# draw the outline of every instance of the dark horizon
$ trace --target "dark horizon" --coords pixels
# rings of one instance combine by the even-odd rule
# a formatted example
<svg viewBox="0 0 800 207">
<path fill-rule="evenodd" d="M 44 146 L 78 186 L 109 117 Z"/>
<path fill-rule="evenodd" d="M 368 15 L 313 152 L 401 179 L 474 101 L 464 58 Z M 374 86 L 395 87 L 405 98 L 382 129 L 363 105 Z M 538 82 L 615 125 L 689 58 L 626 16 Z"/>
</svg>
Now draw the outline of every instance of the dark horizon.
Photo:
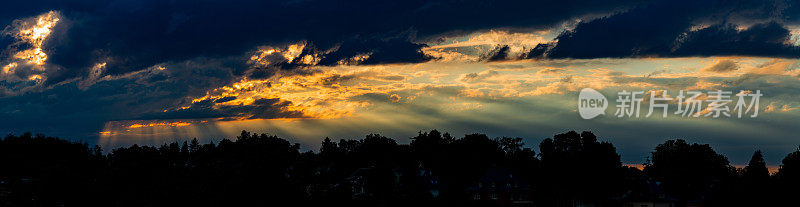
<svg viewBox="0 0 800 207">
<path fill-rule="evenodd" d="M 647 148 L 633 150 L 629 149 L 623 149 L 619 151 L 623 165 L 637 166 L 645 163 L 652 147 L 667 140 L 682 139 L 695 143 L 708 144 L 730 159 L 732 164 L 739 167 L 745 166 L 750 159 L 750 155 L 740 156 L 736 156 L 733 160 L 729 154 L 737 155 L 747 154 L 747 152 L 740 150 L 729 150 L 731 151 L 720 150 L 720 146 L 715 146 L 713 143 L 703 142 L 704 138 L 695 138 L 677 137 L 665 138 L 660 142 L 653 143 L 651 147 Z M 81 138 L 63 137 L 61 138 L 70 141 L 85 142 L 91 145 L 98 145 L 107 150 L 111 150 L 123 147 L 129 147 L 135 144 L 142 146 L 157 146 L 174 142 L 181 142 L 196 139 L 205 144 L 212 142 L 216 143 L 224 139 L 229 139 L 231 138 L 221 135 L 213 138 L 183 137 L 177 137 L 154 140 L 156 142 L 142 142 L 139 140 L 128 143 L 115 143 L 114 145 L 104 144 L 102 140 L 92 141 L 92 139 Z M 318 142 L 315 143 L 311 141 L 321 141 L 325 138 L 331 138 L 332 140 L 351 139 L 357 138 L 359 136 L 348 136 L 342 137 L 324 136 L 317 140 L 301 140 L 288 136 L 266 132 L 263 133 L 277 136 L 299 144 L 301 150 L 305 150 L 317 152 L 320 146 Z M 765 155 L 765 160 L 771 172 L 777 170 L 783 157 L 787 154 L 794 151 L 790 146 L 786 148 L 790 150 L 780 151 L 773 151 L 752 147 L 752 151 L 761 150 Z M 416 132 L 423 132 L 427 130 L 418 130 L 415 132 L 407 132 L 405 136 L 400 137 L 378 132 L 367 132 L 363 134 L 381 134 L 394 139 L 400 144 L 409 144 Z M 526 147 L 535 148 L 539 148 L 539 142 L 549 137 L 528 138 L 530 137 L 520 137 L 527 143 Z M 458 137 L 482 132 L 472 132 L 452 133 L 448 131 L 439 130 L 451 134 Z M 613 137 L 599 136 L 599 140 L 610 142 L 615 144 Z M 495 138 L 504 137 L 519 137 L 499 134 L 486 134 L 487 136 Z M 8 135 L 20 135 L 24 133 L 41 134 L 44 133 L 26 132 L 21 133 L 8 133 Z M 630 151 L 639 152 L 632 156 L 626 156 L 625 151 L 632 152 Z M 559 133 L 564 133 L 570 131 L 585 131 L 583 130 L 566 130 Z M 630 159 L 632 157 L 640 160 Z"/>
<path fill-rule="evenodd" d="M 421 205 L 428 206 L 568 206 L 590 205 L 601 206 L 659 205 L 750 206 L 756 204 L 785 204 L 798 189 L 795 184 L 800 181 L 800 147 L 786 155 L 779 170 L 771 174 L 760 151 L 755 151 L 746 167 L 734 168 L 725 156 L 716 153 L 710 146 L 678 140 L 669 140 L 656 146 L 642 169 L 622 165 L 614 144 L 597 139 L 594 133 L 569 131 L 543 140 L 537 149 L 527 148 L 521 138 L 504 137 L 491 139 L 483 134 L 469 134 L 459 138 L 433 130 L 419 133 L 409 145 L 397 144 L 395 140 L 376 134 L 370 134 L 361 139 L 333 141 L 326 138 L 317 152 L 301 151 L 298 145 L 275 136 L 244 131 L 234 139 L 224 139 L 216 143 L 199 143 L 197 139 L 154 146 L 136 145 L 110 150 L 106 153 L 98 146 L 27 133 L 19 136 L 9 135 L 0 140 L 0 159 L 5 167 L 0 172 L 0 204 L 12 206 L 110 206 L 163 206 L 175 204 L 209 206 L 248 206 L 266 204 L 322 205 L 393 206 Z M 83 199 L 88 193 L 99 198 Z"/>
</svg>

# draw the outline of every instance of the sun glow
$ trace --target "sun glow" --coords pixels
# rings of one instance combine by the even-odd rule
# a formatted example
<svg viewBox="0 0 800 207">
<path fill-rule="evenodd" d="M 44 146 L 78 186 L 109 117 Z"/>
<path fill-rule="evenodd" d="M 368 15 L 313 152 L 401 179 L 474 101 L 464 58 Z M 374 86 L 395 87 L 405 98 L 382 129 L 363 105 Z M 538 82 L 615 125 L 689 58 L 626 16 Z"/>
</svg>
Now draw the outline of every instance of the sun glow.
<svg viewBox="0 0 800 207">
<path fill-rule="evenodd" d="M 180 127 L 187 126 L 191 125 L 191 123 L 178 121 L 179 122 L 155 122 L 157 123 L 133 124 L 126 127 L 130 129 L 131 129 L 147 127 L 164 126 Z"/>
<path fill-rule="evenodd" d="M 314 65 L 319 59 L 313 54 L 307 54 L 302 57 L 299 57 L 303 54 L 303 50 L 307 47 L 305 42 L 299 42 L 301 43 L 291 44 L 284 47 L 262 46 L 250 56 L 250 64 L 254 65 L 263 66 L 268 66 L 277 62 L 285 61 L 287 63 L 298 63 L 309 65 Z"/>
<path fill-rule="evenodd" d="M 301 112 L 305 115 L 311 118 L 324 119 L 342 117 L 352 115 L 356 108 L 369 105 L 369 103 L 364 101 L 351 101 L 346 98 L 365 93 L 364 90 L 356 90 L 350 87 L 343 87 L 340 85 L 326 85 L 322 83 L 332 74 L 322 73 L 308 76 L 292 76 L 276 78 L 264 80 L 251 80 L 243 79 L 239 82 L 210 91 L 205 96 L 191 100 L 193 103 L 201 101 L 218 99 L 231 96 L 238 97 L 234 100 L 217 104 L 218 106 L 233 105 L 250 105 L 256 100 L 264 98 L 270 99 L 277 98 L 282 100 L 291 101 L 291 105 L 287 106 L 287 110 Z"/>
<path fill-rule="evenodd" d="M 124 134 L 154 134 L 170 132 L 180 128 L 183 128 L 197 124 L 207 123 L 207 120 L 129 120 L 127 121 L 115 121 L 107 122 L 101 132 L 98 133 L 102 136 L 112 136 Z"/>
<path fill-rule="evenodd" d="M 17 59 L 24 60 L 31 64 L 38 65 L 43 65 L 47 59 L 47 54 L 43 52 L 42 47 L 46 39 L 50 36 L 52 29 L 60 20 L 59 12 L 51 11 L 50 12 L 39 15 L 33 21 L 29 20 L 28 21 L 20 20 L 15 21 L 17 31 L 12 34 L 14 37 L 33 46 L 29 49 L 21 51 L 14 54 L 13 57 Z"/>
<path fill-rule="evenodd" d="M 2 68 L 3 74 L 13 73 L 15 68 L 16 68 L 18 64 L 14 62 L 12 62 Z"/>
<path fill-rule="evenodd" d="M 30 76 L 29 76 L 28 80 L 33 81 L 40 80 L 43 78 L 39 75 L 32 75 Z"/>
</svg>

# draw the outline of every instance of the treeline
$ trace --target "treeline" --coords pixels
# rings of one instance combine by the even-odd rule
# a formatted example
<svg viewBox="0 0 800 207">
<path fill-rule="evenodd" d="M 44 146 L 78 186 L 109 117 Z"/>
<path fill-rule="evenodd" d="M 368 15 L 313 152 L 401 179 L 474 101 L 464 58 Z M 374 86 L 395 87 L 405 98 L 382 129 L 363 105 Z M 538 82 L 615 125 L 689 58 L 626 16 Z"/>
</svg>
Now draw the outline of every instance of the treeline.
<svg viewBox="0 0 800 207">
<path fill-rule="evenodd" d="M 525 146 L 521 138 L 490 138 L 482 134 L 472 134 L 459 138 L 434 130 L 420 133 L 407 145 L 397 144 L 395 140 L 376 134 L 357 140 L 344 139 L 336 141 L 326 138 L 317 152 L 301 152 L 298 145 L 272 135 L 243 132 L 233 140 L 224 139 L 215 143 L 200 144 L 195 138 L 189 142 L 165 144 L 161 146 L 134 146 L 119 148 L 105 154 L 100 147 L 27 133 L 20 136 L 9 135 L 0 141 L 0 206 L 270 206 L 274 205 L 325 206 L 570 206 L 641 206 L 645 204 L 724 206 L 766 206 L 791 202 L 800 191 L 800 149 L 786 156 L 778 172 L 770 175 L 760 151 L 756 151 L 748 165 L 741 170 L 731 166 L 727 158 L 706 145 L 688 143 L 683 140 L 670 140 L 655 147 L 643 170 L 623 166 L 612 143 L 602 142 L 591 132 L 566 132 L 541 141 L 538 152 Z"/>
</svg>

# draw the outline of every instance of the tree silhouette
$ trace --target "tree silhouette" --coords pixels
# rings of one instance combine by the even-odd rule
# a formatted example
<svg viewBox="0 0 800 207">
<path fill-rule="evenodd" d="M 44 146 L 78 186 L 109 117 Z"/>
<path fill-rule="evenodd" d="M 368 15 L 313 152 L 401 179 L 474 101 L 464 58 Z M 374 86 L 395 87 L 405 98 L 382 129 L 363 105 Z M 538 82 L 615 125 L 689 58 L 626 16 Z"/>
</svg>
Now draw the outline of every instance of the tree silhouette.
<svg viewBox="0 0 800 207">
<path fill-rule="evenodd" d="M 602 142 L 597 142 L 596 136 L 590 132 L 584 132 L 579 134 L 573 130 L 563 134 L 557 134 L 552 138 L 544 139 L 540 145 L 542 167 L 545 171 L 542 176 L 549 178 L 542 181 L 540 185 L 555 189 L 550 192 L 542 192 L 542 196 L 550 196 L 558 198 L 560 203 L 576 200 L 584 200 L 598 202 L 606 198 L 617 196 L 621 193 L 621 186 L 623 182 L 623 168 L 621 167 L 620 156 L 616 153 L 616 149 L 610 143 Z"/>
<path fill-rule="evenodd" d="M 762 205 L 770 202 L 773 200 L 770 195 L 773 189 L 769 188 L 770 183 L 770 175 L 762 154 L 760 150 L 756 150 L 748 164 L 742 171 L 742 178 L 740 194 L 737 200 L 739 205 L 744 204 L 750 206 Z M 736 198 L 731 196 L 727 198 L 732 201 Z M 734 203 L 729 203 L 730 205 L 734 205 Z"/>
<path fill-rule="evenodd" d="M 645 172 L 650 176 L 662 182 L 665 190 L 674 196 L 684 200 L 699 200 L 708 195 L 714 185 L 733 175 L 733 168 L 725 156 L 718 154 L 708 145 L 693 144 L 689 144 L 684 140 L 678 139 L 676 140 L 669 140 L 662 144 L 659 144 L 651 154 L 650 161 L 652 162 L 645 166 Z"/>
<path fill-rule="evenodd" d="M 779 184 L 777 185 L 779 194 L 777 197 L 784 203 L 788 203 L 793 201 L 794 197 L 800 193 L 800 172 L 800 145 L 796 150 L 787 155 L 783 160 L 779 170 L 776 174 L 777 179 Z"/>
<path fill-rule="evenodd" d="M 769 177 L 769 172 L 760 150 L 756 150 L 752 156 L 748 164 L 744 169 L 743 173 L 743 177 L 747 180 L 751 180 L 753 182 L 757 182 L 761 183 L 766 182 Z"/>
<path fill-rule="evenodd" d="M 409 144 L 399 144 L 393 139 L 377 134 L 370 134 L 361 139 L 324 139 L 318 151 L 300 152 L 300 146 L 277 136 L 243 131 L 237 138 L 202 144 L 196 139 L 153 146 L 135 145 L 113 149 L 105 155 L 102 148 L 29 133 L 18 136 L 9 135 L 0 141 L 0 206 L 261 206 L 283 204 L 306 206 L 507 206 L 532 201 L 539 206 L 572 206 L 576 204 L 587 204 L 601 206 L 625 206 L 630 198 L 664 200 L 678 205 L 701 201 L 708 206 L 775 205 L 791 201 L 798 192 L 800 177 L 800 148 L 786 156 L 778 173 L 771 178 L 761 152 L 756 150 L 747 166 L 740 171 L 734 171 L 724 156 L 718 154 L 708 145 L 690 144 L 683 140 L 670 140 L 657 146 L 643 172 L 633 168 L 622 167 L 616 149 L 611 143 L 599 141 L 594 133 L 569 131 L 543 140 L 539 145 L 539 155 L 526 146 L 525 139 L 502 137 L 492 139 L 483 134 L 467 134 L 460 138 L 434 130 L 418 133 Z M 486 189 L 494 193 L 508 193 L 502 196 L 475 198 L 470 189 Z M 504 192 L 497 189 L 517 189 Z"/>
<path fill-rule="evenodd" d="M 782 160 L 782 164 L 780 168 L 778 173 L 782 181 L 793 184 L 800 183 L 800 146 L 798 146 L 797 150 L 789 154 Z"/>
</svg>

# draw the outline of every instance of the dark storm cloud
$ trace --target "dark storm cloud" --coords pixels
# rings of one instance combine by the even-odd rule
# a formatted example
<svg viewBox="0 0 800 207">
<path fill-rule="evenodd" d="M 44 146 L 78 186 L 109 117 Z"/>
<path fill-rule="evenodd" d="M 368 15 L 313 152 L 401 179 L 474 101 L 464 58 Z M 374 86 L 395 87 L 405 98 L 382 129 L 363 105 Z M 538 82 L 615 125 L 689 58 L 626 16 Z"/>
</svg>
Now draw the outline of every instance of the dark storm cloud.
<svg viewBox="0 0 800 207">
<path fill-rule="evenodd" d="M 425 1 L 421 0 L 401 1 L 338 1 L 320 0 L 298 1 L 258 1 L 248 0 L 226 1 L 171 1 L 141 0 L 90 1 L 72 0 L 68 1 L 9 1 L 0 6 L 0 23 L 8 24 L 14 19 L 38 15 L 50 10 L 59 11 L 63 17 L 44 47 L 54 72 L 48 75 L 48 83 L 57 83 L 87 74 L 87 68 L 100 61 L 107 62 L 106 74 L 115 75 L 143 69 L 158 63 L 183 60 L 198 57 L 225 57 L 242 54 L 260 45 L 307 40 L 321 50 L 326 51 L 338 45 L 339 49 L 325 57 L 325 63 L 332 64 L 353 54 L 368 53 L 372 54 L 360 64 L 402 63 L 426 61 L 430 59 L 421 53 L 422 44 L 413 43 L 408 40 L 434 38 L 434 34 L 461 32 L 500 27 L 546 27 L 577 16 L 595 14 L 602 14 L 627 8 L 633 5 L 632 1 L 563 1 L 550 0 L 536 1 Z"/>
<path fill-rule="evenodd" d="M 422 62 L 433 59 L 421 53 L 421 48 L 427 45 L 412 43 L 407 39 L 395 38 L 384 40 L 371 38 L 366 40 L 359 38 L 350 38 L 345 41 L 334 51 L 325 55 L 319 63 L 321 65 L 337 65 L 339 61 L 345 60 L 358 55 L 369 55 L 369 57 L 360 63 L 365 64 L 407 63 Z"/>
<path fill-rule="evenodd" d="M 481 58 L 483 60 L 491 62 L 492 61 L 497 61 L 507 59 L 510 48 L 508 45 L 498 45 Z"/>
<path fill-rule="evenodd" d="M 508 27 L 544 28 L 572 19 L 618 12 L 612 16 L 580 23 L 575 29 L 559 35 L 557 44 L 536 46 L 526 57 L 577 58 L 609 57 L 742 55 L 796 57 L 799 49 L 783 44 L 789 33 L 780 23 L 793 21 L 797 3 L 792 1 L 723 0 L 705 1 L 495 1 L 335 1 L 321 0 L 299 1 L 157 1 L 153 0 L 135 1 L 121 0 L 100 2 L 73 0 L 67 1 L 5 2 L 0 9 L 0 23 L 9 23 L 14 19 L 36 15 L 51 10 L 59 10 L 63 17 L 44 47 L 49 56 L 48 83 L 53 84 L 88 74 L 88 68 L 98 62 L 107 62 L 106 74 L 113 75 L 136 71 L 163 62 L 178 61 L 199 57 L 225 57 L 241 55 L 259 45 L 276 44 L 297 41 L 309 41 L 321 57 L 320 65 L 334 65 L 358 55 L 369 54 L 360 64 L 375 64 L 421 62 L 431 60 L 419 50 L 426 45 L 414 42 L 434 39 L 440 34 L 460 33 L 484 29 Z M 739 31 L 727 21 L 738 23 L 761 23 L 744 31 Z M 714 24 L 697 31 L 688 31 L 694 24 Z M 253 77 L 270 76 L 270 71 L 254 72 Z M 11 44 L 9 37 L 3 37 L 0 46 Z M 493 53 L 495 59 L 502 59 L 502 53 Z M 282 67 L 291 68 L 302 65 L 293 63 Z"/>
<path fill-rule="evenodd" d="M 222 103 L 232 101 L 236 99 L 238 97 L 234 96 L 227 96 L 229 97 L 225 97 L 215 100 L 214 103 Z"/>
<path fill-rule="evenodd" d="M 788 43 L 792 34 L 780 23 L 789 21 L 791 15 L 783 13 L 799 5 L 792 1 L 714 0 L 712 1 L 661 1 L 639 7 L 614 15 L 578 24 L 574 29 L 560 34 L 554 43 L 542 44 L 530 51 L 526 58 L 589 58 L 610 57 L 614 58 L 635 57 L 649 57 L 726 56 L 733 55 L 794 58 L 800 56 L 800 48 Z M 743 30 L 736 28 L 743 25 L 749 27 Z M 704 28 L 692 28 L 702 25 L 709 25 Z"/>
<path fill-rule="evenodd" d="M 217 59 L 196 58 L 191 60 L 164 64 L 164 70 L 155 68 L 130 74 L 99 82 L 83 90 L 77 82 L 66 83 L 38 93 L 27 93 L 14 96 L 0 96 L 0 131 L 19 133 L 27 131 L 41 132 L 74 138 L 94 137 L 101 130 L 104 122 L 116 120 L 149 119 L 208 118 L 223 118 L 235 116 L 241 116 L 249 118 L 275 118 L 302 117 L 301 113 L 284 110 L 290 102 L 273 99 L 261 99 L 248 106 L 231 106 L 212 108 L 212 104 L 232 101 L 236 97 L 228 97 L 196 103 L 186 110 L 174 110 L 174 106 L 183 106 L 187 96 L 203 96 L 207 91 L 227 84 L 229 79 L 233 79 L 236 68 L 230 66 L 228 62 Z"/>
<path fill-rule="evenodd" d="M 97 83 L 84 89 L 80 88 L 79 82 L 69 82 L 50 89 L 34 93 L 25 93 L 12 96 L 0 96 L 0 132 L 6 133 L 10 132 L 19 133 L 27 131 L 39 132 L 72 138 L 96 137 L 106 121 L 121 120 L 129 120 L 143 117 L 143 114 L 155 114 L 182 104 L 186 96 L 202 96 L 209 90 L 223 86 L 235 77 L 234 73 L 238 70 L 234 63 L 217 59 L 196 58 L 191 60 L 163 64 L 164 69 L 154 68 L 114 77 Z"/>
<path fill-rule="evenodd" d="M 676 56 L 716 56 L 739 55 L 771 57 L 795 58 L 800 57 L 800 47 L 795 46 L 787 43 L 790 39 L 791 35 L 789 31 L 778 23 L 772 22 L 754 25 L 744 30 L 738 30 L 735 25 L 727 24 L 716 25 L 687 34 L 685 38 L 679 40 L 672 54 Z"/>
</svg>

